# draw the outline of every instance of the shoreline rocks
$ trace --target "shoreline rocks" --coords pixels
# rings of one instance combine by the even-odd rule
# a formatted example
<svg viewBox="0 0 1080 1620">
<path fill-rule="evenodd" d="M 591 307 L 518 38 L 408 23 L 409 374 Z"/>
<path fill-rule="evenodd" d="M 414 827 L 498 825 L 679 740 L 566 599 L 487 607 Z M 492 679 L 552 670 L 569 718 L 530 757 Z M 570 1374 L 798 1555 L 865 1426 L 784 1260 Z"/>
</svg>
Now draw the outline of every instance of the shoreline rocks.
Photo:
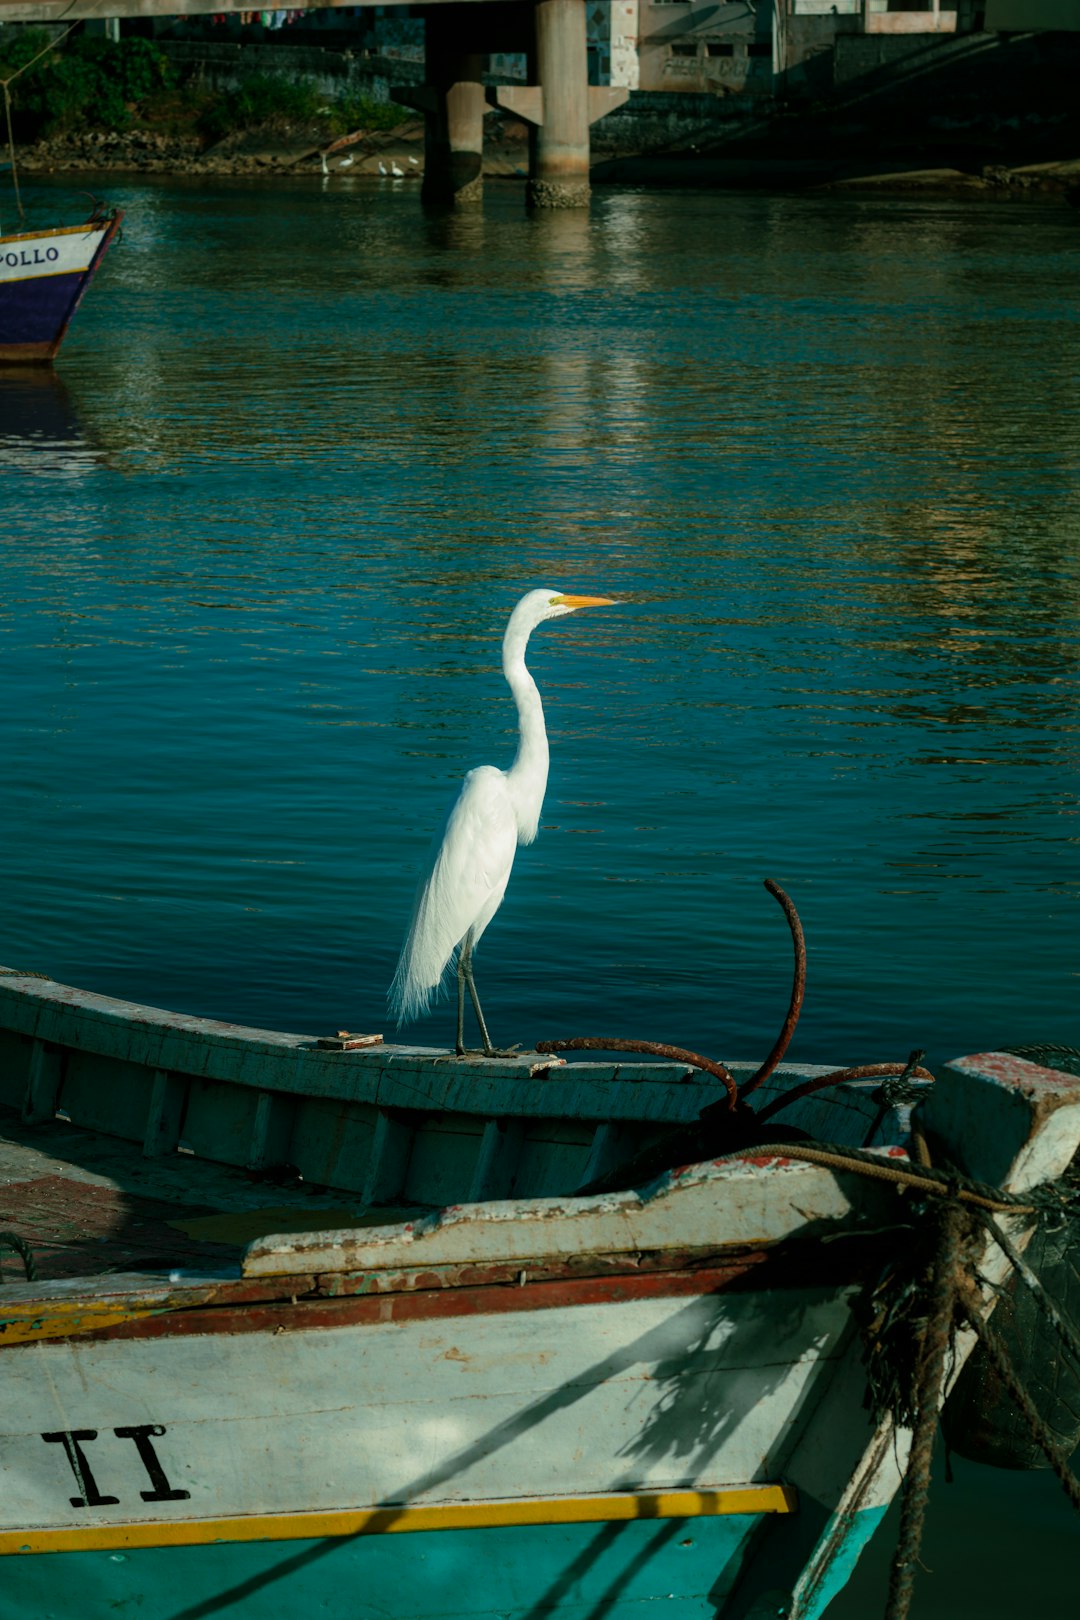
<svg viewBox="0 0 1080 1620">
<path fill-rule="evenodd" d="M 322 153 L 330 176 L 390 178 L 395 165 L 401 181 L 423 176 L 423 123 L 411 120 L 396 130 L 359 133 L 332 151 L 333 138 L 316 129 L 239 132 L 208 148 L 194 135 L 168 135 L 140 129 L 123 132 L 92 131 L 53 136 L 18 153 L 19 169 L 27 175 L 93 172 L 198 176 L 323 176 Z M 794 159 L 763 156 L 724 157 L 691 150 L 656 153 L 597 154 L 592 169 L 593 184 L 730 189 L 813 189 L 935 192 L 1009 198 L 1056 193 L 1071 201 L 1080 194 L 1080 158 L 1012 165 L 996 161 L 971 170 L 944 163 L 899 162 L 895 157 L 850 164 L 826 157 Z M 525 179 L 527 167 L 525 129 L 504 128 L 485 152 L 483 174 L 490 178 Z"/>
</svg>

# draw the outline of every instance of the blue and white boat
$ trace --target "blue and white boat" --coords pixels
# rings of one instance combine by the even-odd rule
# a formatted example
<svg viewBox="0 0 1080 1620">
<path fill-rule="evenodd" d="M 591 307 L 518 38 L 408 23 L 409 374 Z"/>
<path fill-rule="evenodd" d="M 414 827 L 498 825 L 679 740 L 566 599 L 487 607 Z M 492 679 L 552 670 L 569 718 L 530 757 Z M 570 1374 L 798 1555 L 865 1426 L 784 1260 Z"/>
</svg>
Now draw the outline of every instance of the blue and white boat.
<svg viewBox="0 0 1080 1620">
<path fill-rule="evenodd" d="M 77 307 L 104 254 L 115 237 L 123 217 L 122 210 L 96 211 L 85 224 L 0 236 L 0 364 L 48 364 L 55 358 Z"/>
</svg>

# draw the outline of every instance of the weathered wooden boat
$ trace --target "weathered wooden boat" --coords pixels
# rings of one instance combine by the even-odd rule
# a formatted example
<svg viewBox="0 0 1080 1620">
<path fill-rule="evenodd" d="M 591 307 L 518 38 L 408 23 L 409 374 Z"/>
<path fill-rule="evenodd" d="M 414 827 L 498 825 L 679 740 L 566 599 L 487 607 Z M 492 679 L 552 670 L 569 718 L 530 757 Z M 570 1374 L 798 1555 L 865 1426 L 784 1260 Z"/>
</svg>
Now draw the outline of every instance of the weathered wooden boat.
<svg viewBox="0 0 1080 1620">
<path fill-rule="evenodd" d="M 816 1070 L 784 1065 L 761 1088 L 794 1127 L 832 1148 L 761 1144 L 668 1170 L 635 1189 L 580 1192 L 724 1096 L 714 1077 L 673 1063 L 565 1062 L 539 1052 L 475 1061 L 368 1037 L 312 1038 L 168 1014 L 0 968 L 0 1209 L 7 1277 L 0 1295 L 0 1550 L 10 1613 L 100 1618 L 135 1610 L 165 1620 L 314 1613 L 335 1617 L 633 1617 L 657 1599 L 672 1616 L 821 1616 L 896 1492 L 909 1432 L 866 1409 L 867 1375 L 855 1307 L 902 1256 L 929 1175 L 910 1159 L 912 1103 L 863 1080 L 803 1095 Z M 1014 1197 L 1061 1175 L 1080 1141 L 1080 1080 L 994 1053 L 955 1061 L 934 1086 L 915 1087 L 921 1129 L 966 1176 Z M 973 1260 L 987 1311 L 1009 1263 L 988 1235 Z M 1022 1242 L 1025 1218 L 1007 1209 L 998 1218 Z M 956 1367 L 974 1337 L 957 1333 Z M 36 1275 L 13 1282 L 21 1256 Z"/>
<path fill-rule="evenodd" d="M 48 364 L 56 357 L 76 308 L 122 222 L 122 210 L 97 210 L 84 224 L 0 236 L 0 364 Z"/>
</svg>

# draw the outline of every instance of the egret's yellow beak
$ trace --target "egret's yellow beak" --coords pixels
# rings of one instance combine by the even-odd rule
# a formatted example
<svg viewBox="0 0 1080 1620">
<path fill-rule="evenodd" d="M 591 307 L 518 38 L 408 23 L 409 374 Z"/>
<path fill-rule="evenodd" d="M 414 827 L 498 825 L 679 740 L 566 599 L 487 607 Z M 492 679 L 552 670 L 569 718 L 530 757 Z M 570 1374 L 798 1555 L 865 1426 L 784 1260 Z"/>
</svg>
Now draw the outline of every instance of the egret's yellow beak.
<svg viewBox="0 0 1080 1620">
<path fill-rule="evenodd" d="M 613 605 L 619 605 L 615 599 L 593 596 L 563 594 L 553 598 L 553 603 L 565 606 L 572 609 L 578 609 L 592 606 Z"/>
</svg>

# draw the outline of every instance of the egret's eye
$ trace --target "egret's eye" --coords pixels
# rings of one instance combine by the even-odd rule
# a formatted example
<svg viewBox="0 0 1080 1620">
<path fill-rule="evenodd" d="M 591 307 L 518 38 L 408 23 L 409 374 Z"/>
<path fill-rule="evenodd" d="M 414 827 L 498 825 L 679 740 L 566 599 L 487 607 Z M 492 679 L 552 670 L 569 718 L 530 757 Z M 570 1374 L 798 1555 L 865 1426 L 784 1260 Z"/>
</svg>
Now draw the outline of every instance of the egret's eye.
<svg viewBox="0 0 1080 1620">
<path fill-rule="evenodd" d="M 555 606 L 563 604 L 564 598 L 561 596 L 555 596 L 549 599 L 549 605 Z"/>
</svg>

